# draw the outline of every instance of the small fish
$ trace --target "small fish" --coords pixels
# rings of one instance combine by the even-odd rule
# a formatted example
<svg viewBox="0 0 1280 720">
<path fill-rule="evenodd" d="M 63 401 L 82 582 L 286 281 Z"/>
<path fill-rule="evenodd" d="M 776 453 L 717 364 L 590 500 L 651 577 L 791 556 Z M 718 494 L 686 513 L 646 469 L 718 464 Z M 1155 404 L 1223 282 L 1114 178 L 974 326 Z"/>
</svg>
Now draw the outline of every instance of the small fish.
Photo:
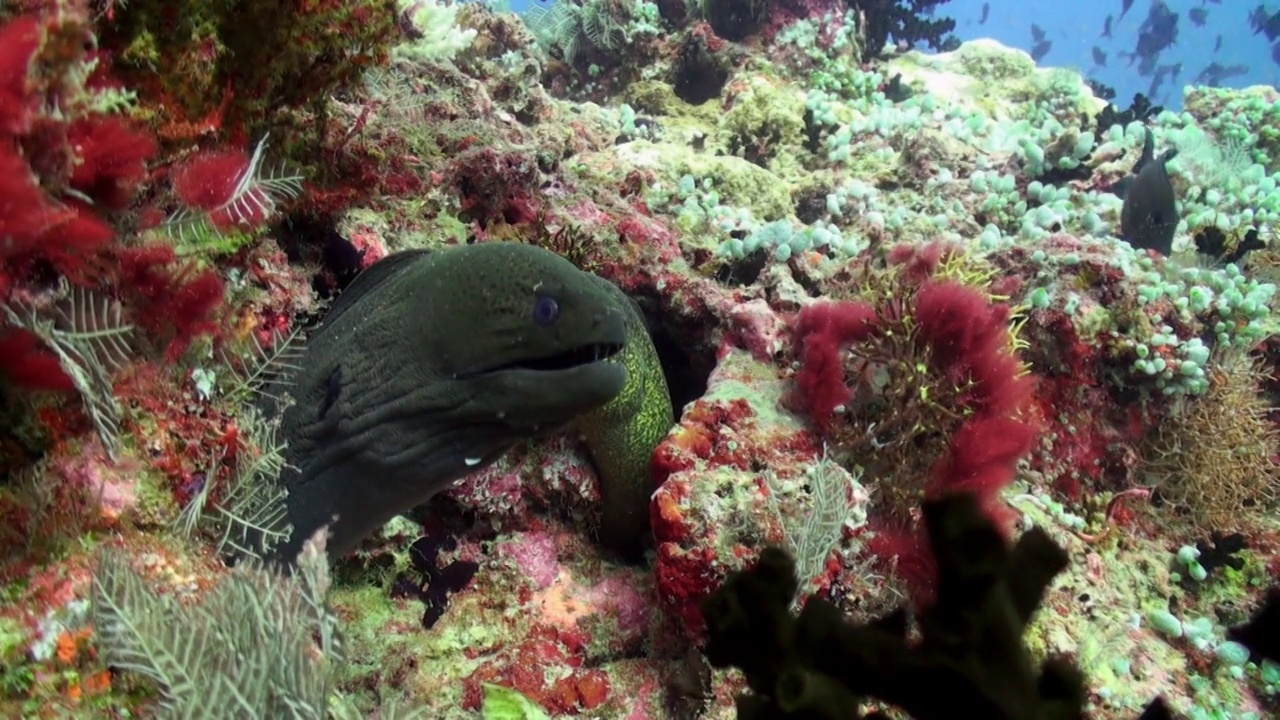
<svg viewBox="0 0 1280 720">
<path fill-rule="evenodd" d="M 980 18 L 978 22 L 979 25 L 984 25 L 989 18 L 990 6 L 989 2 L 982 5 Z"/>
<path fill-rule="evenodd" d="M 1045 40 L 1045 32 L 1041 27 L 1036 24 L 1032 24 L 1030 28 L 1032 36 L 1033 42 L 1039 43 Z"/>
<path fill-rule="evenodd" d="M 1264 5 L 1258 4 L 1249 14 L 1249 18 L 1254 34 L 1265 34 L 1269 42 L 1273 42 L 1280 37 L 1280 11 L 1269 15 Z"/>
<path fill-rule="evenodd" d="M 1112 30 L 1113 16 L 1109 15 L 1105 18 L 1104 25 L 1102 36 L 1110 39 L 1112 36 Z"/>
<path fill-rule="evenodd" d="M 1194 25 L 1198 27 L 1204 27 L 1207 17 L 1207 11 L 1202 7 L 1197 7 L 1189 10 L 1188 15 Z"/>
<path fill-rule="evenodd" d="M 1106 63 L 1107 55 L 1102 49 L 1097 46 L 1093 46 L 1092 51 L 1092 57 L 1095 65 L 1102 67 L 1106 67 Z"/>
<path fill-rule="evenodd" d="M 1222 35 L 1218 35 L 1216 38 L 1214 47 L 1212 52 L 1215 53 L 1219 52 L 1222 46 L 1223 39 Z"/>
<path fill-rule="evenodd" d="M 1124 200 L 1121 212 L 1121 238 L 1138 250 L 1154 250 L 1167 257 L 1171 252 L 1172 243 L 1179 221 L 1173 187 L 1167 172 L 1166 163 L 1177 155 L 1177 149 L 1169 149 L 1157 158 L 1153 158 L 1153 136 L 1148 128 L 1142 154 L 1134 169 L 1134 173 L 1115 183 L 1111 190 Z"/>
<path fill-rule="evenodd" d="M 1045 57 L 1052 48 L 1052 41 L 1046 40 L 1041 40 L 1033 46 L 1030 53 L 1034 61 L 1038 63 L 1044 57 Z"/>
</svg>

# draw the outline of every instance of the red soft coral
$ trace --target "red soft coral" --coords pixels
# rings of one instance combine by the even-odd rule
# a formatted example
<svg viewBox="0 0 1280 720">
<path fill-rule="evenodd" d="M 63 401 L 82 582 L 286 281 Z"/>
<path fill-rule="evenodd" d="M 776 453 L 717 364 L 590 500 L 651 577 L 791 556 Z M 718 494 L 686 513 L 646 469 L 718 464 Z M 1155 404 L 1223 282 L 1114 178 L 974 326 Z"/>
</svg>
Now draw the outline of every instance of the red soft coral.
<svg viewBox="0 0 1280 720">
<path fill-rule="evenodd" d="M 7 267 L 9 259 L 27 254 L 39 246 L 40 240 L 46 230 L 61 219 L 66 219 L 66 213 L 50 203 L 15 144 L 0 140 L 0 259 Z"/>
<path fill-rule="evenodd" d="M 201 153 L 187 160 L 172 170 L 173 189 L 178 198 L 186 207 L 206 212 L 214 212 L 233 199 L 242 176 L 250 164 L 250 157 L 238 149 L 223 148 Z"/>
<path fill-rule="evenodd" d="M 961 425 L 952 438 L 948 454 L 938 462 L 926 490 L 926 499 L 933 498 L 956 492 L 971 492 L 977 494 L 985 506 L 990 507 L 999 492 L 1013 480 L 1017 461 L 1030 452 L 1037 437 L 1037 429 L 1034 424 L 1022 418 L 993 415 L 980 415 L 971 418 Z"/>
<path fill-rule="evenodd" d="M 954 281 L 910 278 L 911 300 L 903 309 L 912 318 L 911 344 L 890 346 L 923 356 L 900 359 L 915 364 L 927 358 L 930 372 L 955 391 L 948 405 L 965 419 L 953 430 L 944 455 L 934 464 L 923 487 L 922 500 L 957 492 L 974 492 L 994 519 L 1002 522 L 1005 511 L 998 502 L 998 493 L 1012 481 L 1018 460 L 1030 451 L 1039 431 L 1028 412 L 1034 386 L 1014 354 L 1009 329 L 1010 311 L 1007 305 L 992 302 L 987 294 Z M 863 303 L 822 301 L 805 308 L 799 316 L 796 335 L 801 344 L 801 369 L 796 378 L 796 403 L 807 412 L 820 431 L 825 432 L 837 407 L 851 399 L 842 347 L 870 338 L 879 328 L 875 309 Z M 927 541 L 911 517 L 876 517 L 870 550 L 880 557 L 897 557 L 897 569 L 918 604 L 927 604 L 932 597 L 935 569 Z M 922 274 L 939 256 L 941 245 L 918 256 Z"/>
<path fill-rule="evenodd" d="M 76 389 L 70 378 L 65 372 L 57 356 L 43 347 L 41 340 L 34 334 L 23 328 L 0 329 L 0 370 L 15 386 L 38 390 L 71 391 Z"/>
<path fill-rule="evenodd" d="M 1010 314 L 1007 304 L 992 304 L 986 295 L 959 282 L 931 280 L 923 284 L 917 292 L 914 311 L 919 338 L 930 347 L 932 365 L 958 387 L 965 388 L 966 407 L 979 412 L 1006 413 L 1024 407 L 1031 397 L 1032 386 L 1030 380 L 1020 374 L 1020 365 L 1012 353 L 1008 325 Z"/>
<path fill-rule="evenodd" d="M 114 229 L 98 216 L 86 205 L 77 202 L 68 204 L 62 220 L 49 228 L 40 238 L 39 256 L 45 259 L 61 274 L 74 284 L 89 285 L 101 269 L 99 260 L 102 252 L 110 247 L 115 237 Z"/>
<path fill-rule="evenodd" d="M 43 39 L 43 28 L 40 19 L 34 16 L 26 16 L 12 20 L 0 28 L 0 134 L 19 135 L 27 131 L 38 110 L 38 97 L 33 93 L 29 83 L 29 72 L 30 64 Z"/>
<path fill-rule="evenodd" d="M 173 359 L 185 352 L 192 339 L 201 334 L 217 334 L 218 328 L 216 313 L 224 296 L 224 284 L 212 270 L 198 271 L 193 265 L 180 263 L 171 247 L 166 245 L 119 249 L 116 254 L 119 262 L 118 284 L 130 292 L 132 305 L 137 313 L 138 324 L 156 336 L 167 337 L 166 357 Z"/>
<path fill-rule="evenodd" d="M 152 137 L 134 130 L 124 118 L 113 116 L 95 116 L 74 121 L 69 127 L 67 139 L 76 155 L 77 162 L 70 179 L 70 186 L 107 208 L 117 210 L 128 205 L 136 188 L 147 176 L 147 162 L 157 152 L 157 146 Z"/>
<path fill-rule="evenodd" d="M 847 302 L 820 302 L 805 307 L 797 318 L 795 336 L 801 344 L 801 369 L 796 378 L 796 401 L 820 430 L 824 430 L 831 420 L 836 408 L 848 401 L 851 393 L 844 379 L 844 368 L 840 353 L 842 347 L 865 339 L 876 328 L 876 312 L 872 307 L 863 303 Z"/>
</svg>

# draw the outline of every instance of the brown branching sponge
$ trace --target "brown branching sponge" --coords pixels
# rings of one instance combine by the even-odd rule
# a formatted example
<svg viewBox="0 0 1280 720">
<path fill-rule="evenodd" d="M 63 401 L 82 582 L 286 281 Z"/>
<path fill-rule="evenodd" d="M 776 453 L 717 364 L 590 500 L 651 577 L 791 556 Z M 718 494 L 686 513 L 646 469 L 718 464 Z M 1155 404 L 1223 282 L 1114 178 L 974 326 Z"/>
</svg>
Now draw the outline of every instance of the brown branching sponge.
<svg viewBox="0 0 1280 720">
<path fill-rule="evenodd" d="M 1157 480 L 1158 493 L 1204 530 L 1235 530 L 1272 510 L 1280 499 L 1280 468 L 1274 459 L 1280 451 L 1280 433 L 1269 418 L 1270 406 L 1259 393 L 1258 383 L 1264 376 L 1249 356 L 1241 353 L 1224 353 L 1212 367 L 1210 389 L 1205 395 L 1184 400 L 1181 408 L 1156 429 L 1146 455 Z"/>
<path fill-rule="evenodd" d="M 334 702 L 334 665 L 342 659 L 336 617 L 325 605 L 330 581 L 322 531 L 305 544 L 294 574 L 287 577 L 244 562 L 238 565 L 196 605 L 183 604 L 170 595 L 156 594 L 150 582 L 130 567 L 128 559 L 119 553 L 104 554 L 93 579 L 92 616 L 102 655 L 114 671 L 135 673 L 153 680 L 160 688 L 161 717 L 222 719 L 249 718 L 276 718 L 292 720 L 346 719 L 369 716 L 342 702 Z M 385 718 L 426 718 L 426 710 L 408 711 L 385 706 L 375 716 Z"/>
<path fill-rule="evenodd" d="M 924 503 L 923 512 L 938 569 L 937 602 L 917 618 L 922 639 L 909 642 L 905 609 L 865 626 L 846 621 L 832 603 L 811 597 L 797 618 L 787 611 L 797 584 L 793 560 L 781 549 L 767 548 L 753 568 L 734 574 L 702 604 L 708 635 L 705 653 L 713 667 L 740 667 L 752 692 L 736 698 L 739 720 L 837 720 L 861 718 L 859 698 L 875 698 L 900 708 L 919 720 L 963 715 L 991 720 L 1047 720 L 1083 717 L 1085 696 L 1081 672 L 1064 661 L 1051 660 L 1036 669 L 1021 638 L 1051 579 L 1067 565 L 1067 555 L 1039 527 L 1026 533 L 1010 548 L 971 494 L 957 494 Z"/>
</svg>

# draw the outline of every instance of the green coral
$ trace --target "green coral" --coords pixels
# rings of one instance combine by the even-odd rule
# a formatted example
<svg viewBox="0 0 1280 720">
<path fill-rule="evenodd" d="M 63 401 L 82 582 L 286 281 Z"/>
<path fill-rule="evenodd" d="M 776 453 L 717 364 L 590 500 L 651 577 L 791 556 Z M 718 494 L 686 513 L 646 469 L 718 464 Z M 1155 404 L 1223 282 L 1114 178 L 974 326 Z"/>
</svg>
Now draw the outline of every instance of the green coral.
<svg viewBox="0 0 1280 720">
<path fill-rule="evenodd" d="M 484 693 L 483 704 L 481 712 L 483 720 L 550 720 L 550 716 L 539 706 L 522 694 L 513 689 L 486 683 L 484 687 Z"/>
<path fill-rule="evenodd" d="M 1235 140 L 1253 149 L 1253 160 L 1264 166 L 1269 173 L 1280 171 L 1280 95 L 1272 88 L 1257 86 L 1241 90 L 1222 88 L 1200 87 L 1189 88 L 1185 97 L 1185 106 L 1188 113 L 1225 141 Z"/>
</svg>

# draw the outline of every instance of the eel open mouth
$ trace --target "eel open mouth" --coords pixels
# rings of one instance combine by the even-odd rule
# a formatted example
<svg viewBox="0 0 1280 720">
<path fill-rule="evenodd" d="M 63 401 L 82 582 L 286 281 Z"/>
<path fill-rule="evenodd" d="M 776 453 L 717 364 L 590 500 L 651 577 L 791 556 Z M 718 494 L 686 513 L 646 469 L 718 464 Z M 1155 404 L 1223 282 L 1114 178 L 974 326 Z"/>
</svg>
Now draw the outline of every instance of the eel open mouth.
<svg viewBox="0 0 1280 720">
<path fill-rule="evenodd" d="M 498 369 L 522 369 L 540 371 L 547 371 L 566 370 L 600 361 L 613 357 L 622 351 L 624 345 L 617 343 L 600 343 L 582 346 L 544 358 L 518 360 Z"/>
</svg>

